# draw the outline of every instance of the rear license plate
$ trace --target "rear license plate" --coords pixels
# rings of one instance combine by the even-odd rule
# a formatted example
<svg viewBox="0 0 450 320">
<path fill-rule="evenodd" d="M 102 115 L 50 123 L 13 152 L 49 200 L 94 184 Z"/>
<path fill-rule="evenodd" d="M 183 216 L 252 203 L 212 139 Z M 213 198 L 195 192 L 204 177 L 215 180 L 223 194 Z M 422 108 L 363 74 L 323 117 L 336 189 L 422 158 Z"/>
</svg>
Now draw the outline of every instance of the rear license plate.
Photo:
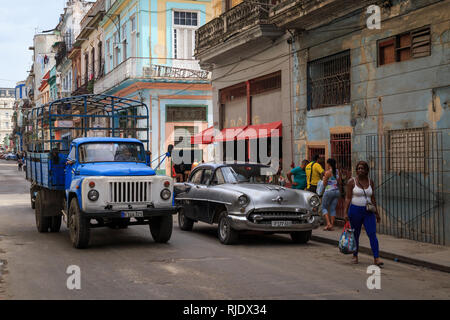
<svg viewBox="0 0 450 320">
<path fill-rule="evenodd" d="M 292 221 L 272 221 L 272 223 L 271 223 L 273 227 L 285 227 L 290 226 L 292 225 Z"/>
<path fill-rule="evenodd" d="M 139 217 L 143 217 L 143 211 L 124 211 L 121 213 L 121 217 L 126 218 Z"/>
</svg>

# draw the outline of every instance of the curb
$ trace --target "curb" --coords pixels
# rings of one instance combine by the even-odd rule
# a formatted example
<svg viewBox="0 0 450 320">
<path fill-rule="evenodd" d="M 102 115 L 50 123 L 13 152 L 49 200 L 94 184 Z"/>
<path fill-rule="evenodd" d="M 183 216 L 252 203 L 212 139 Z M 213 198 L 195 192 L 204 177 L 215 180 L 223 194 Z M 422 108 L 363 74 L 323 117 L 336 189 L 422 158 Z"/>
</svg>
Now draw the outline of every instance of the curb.
<svg viewBox="0 0 450 320">
<path fill-rule="evenodd" d="M 380 257 L 398 262 L 424 267 L 435 270 L 443 272 L 450 273 L 450 267 L 448 266 L 438 264 L 430 262 L 409 257 L 400 255 L 385 251 L 380 250 Z M 315 235 L 311 235 L 311 240 L 319 242 L 333 245 L 337 247 L 338 245 L 338 240 L 335 240 Z M 372 253 L 371 248 L 363 246 L 359 246 L 359 252 L 371 255 Z"/>
</svg>

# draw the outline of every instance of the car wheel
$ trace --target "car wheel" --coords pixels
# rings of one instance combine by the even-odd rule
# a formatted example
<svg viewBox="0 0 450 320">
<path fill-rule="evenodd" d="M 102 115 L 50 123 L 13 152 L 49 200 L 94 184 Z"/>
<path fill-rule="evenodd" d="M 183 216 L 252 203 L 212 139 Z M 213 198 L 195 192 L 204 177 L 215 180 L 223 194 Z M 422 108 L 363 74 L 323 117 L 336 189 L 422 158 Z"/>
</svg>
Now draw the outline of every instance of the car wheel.
<svg viewBox="0 0 450 320">
<path fill-rule="evenodd" d="M 235 244 L 237 241 L 239 236 L 238 231 L 232 229 L 231 224 L 226 211 L 222 211 L 219 216 L 218 233 L 218 237 L 221 243 L 227 245 Z"/>
<path fill-rule="evenodd" d="M 185 210 L 182 208 L 180 208 L 178 212 L 178 223 L 181 230 L 186 231 L 190 231 L 193 229 L 194 221 L 186 216 L 185 214 Z"/>
<path fill-rule="evenodd" d="M 51 221 L 51 217 L 45 217 L 43 214 L 44 210 L 41 192 L 38 192 L 35 201 L 35 213 L 36 225 L 38 232 L 43 233 L 49 232 L 48 231 Z"/>
<path fill-rule="evenodd" d="M 171 214 L 169 215 L 161 216 L 152 218 L 149 225 L 151 234 L 155 242 L 160 243 L 165 243 L 169 241 L 171 237 L 173 225 L 173 219 Z"/>
<path fill-rule="evenodd" d="M 73 198 L 70 203 L 69 216 L 69 225 L 70 235 L 71 241 L 73 246 L 78 249 L 87 248 L 89 243 L 90 235 L 90 225 L 89 227 L 90 220 L 83 217 L 79 208 L 77 199 Z"/>
<path fill-rule="evenodd" d="M 311 238 L 312 230 L 308 231 L 294 232 L 290 233 L 292 241 L 295 243 L 300 243 L 304 244 L 308 242 Z"/>
</svg>

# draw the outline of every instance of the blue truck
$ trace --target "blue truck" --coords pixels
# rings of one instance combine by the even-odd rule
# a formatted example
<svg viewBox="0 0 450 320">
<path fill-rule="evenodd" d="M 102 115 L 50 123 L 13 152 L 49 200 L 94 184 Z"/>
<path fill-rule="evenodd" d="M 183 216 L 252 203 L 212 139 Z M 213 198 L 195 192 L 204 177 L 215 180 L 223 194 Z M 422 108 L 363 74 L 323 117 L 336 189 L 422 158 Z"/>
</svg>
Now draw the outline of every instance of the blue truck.
<svg viewBox="0 0 450 320">
<path fill-rule="evenodd" d="M 140 101 L 105 95 L 84 95 L 57 100 L 45 105 L 32 109 L 27 116 L 27 131 L 25 135 L 26 155 L 26 177 L 31 183 L 30 190 L 31 206 L 35 209 L 36 227 L 39 232 L 59 232 L 62 222 L 66 222 L 72 244 L 76 248 L 85 248 L 89 246 L 91 229 L 100 227 L 123 228 L 133 225 L 149 225 L 151 235 L 156 242 L 163 243 L 169 241 L 172 233 L 172 215 L 177 212 L 173 202 L 173 178 L 161 175 L 157 175 L 155 171 L 171 153 L 172 146 L 156 160 L 159 164 L 152 170 L 149 150 L 148 129 L 148 107 Z"/>
</svg>

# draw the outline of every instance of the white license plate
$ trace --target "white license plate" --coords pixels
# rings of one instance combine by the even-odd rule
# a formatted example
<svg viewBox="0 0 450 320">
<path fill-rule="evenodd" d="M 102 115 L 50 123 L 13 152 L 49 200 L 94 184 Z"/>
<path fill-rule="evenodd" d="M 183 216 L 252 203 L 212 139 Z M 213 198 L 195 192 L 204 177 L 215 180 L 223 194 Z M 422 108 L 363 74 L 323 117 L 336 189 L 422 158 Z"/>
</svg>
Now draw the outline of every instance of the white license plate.
<svg viewBox="0 0 450 320">
<path fill-rule="evenodd" d="M 272 221 L 271 223 L 273 227 L 285 227 L 290 226 L 292 225 L 292 221 Z"/>
<path fill-rule="evenodd" d="M 143 211 L 123 211 L 121 214 L 122 217 L 125 218 L 139 217 L 143 217 Z"/>
</svg>

